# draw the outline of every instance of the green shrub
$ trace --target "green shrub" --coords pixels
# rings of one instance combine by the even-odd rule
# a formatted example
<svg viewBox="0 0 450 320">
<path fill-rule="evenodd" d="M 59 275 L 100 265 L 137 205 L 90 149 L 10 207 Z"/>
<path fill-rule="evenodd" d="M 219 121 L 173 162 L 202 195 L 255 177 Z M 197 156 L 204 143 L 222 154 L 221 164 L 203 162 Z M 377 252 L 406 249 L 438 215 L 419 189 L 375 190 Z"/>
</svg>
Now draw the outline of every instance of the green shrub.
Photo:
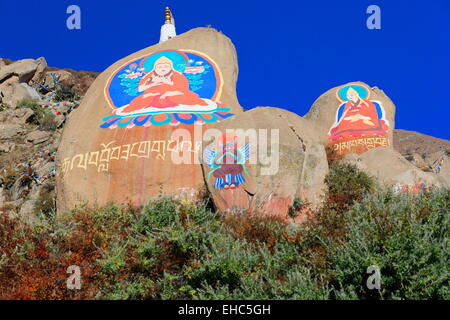
<svg viewBox="0 0 450 320">
<path fill-rule="evenodd" d="M 363 184 L 364 196 L 340 211 L 334 206 L 325 206 L 317 214 L 321 217 L 305 224 L 292 226 L 277 220 L 247 215 L 218 215 L 204 203 L 188 204 L 166 198 L 153 201 L 140 209 L 112 204 L 102 208 L 81 206 L 68 215 L 51 221 L 31 230 L 15 225 L 4 216 L 0 217 L 0 264 L 12 265 L 7 274 L 0 272 L 0 291 L 5 297 L 40 298 L 73 298 L 73 294 L 65 289 L 65 265 L 83 265 L 83 288 L 75 294 L 77 298 L 119 299 L 449 299 L 450 223 L 450 189 L 436 190 L 416 196 L 371 190 L 369 183 Z M 368 277 L 367 268 L 374 265 L 381 269 L 381 290 L 368 290 L 366 283 Z M 55 280 L 59 274 L 63 277 L 54 296 Z M 54 271 L 49 278 L 47 272 Z M 31 283 L 32 291 L 26 286 Z M 30 270 L 37 270 L 30 276 Z"/>
<path fill-rule="evenodd" d="M 126 254 L 126 248 L 117 241 L 113 242 L 108 250 L 103 252 L 103 257 L 97 261 L 102 268 L 102 271 L 107 274 L 117 274 L 122 268 L 126 266 L 126 260 L 125 262 Z"/>
<path fill-rule="evenodd" d="M 55 117 L 53 114 L 46 112 L 41 120 L 40 119 L 39 128 L 40 130 L 51 131 L 55 131 L 57 128 L 57 124 L 55 121 Z"/>
<path fill-rule="evenodd" d="M 334 277 L 332 283 L 339 293 L 339 298 L 353 298 L 355 294 L 359 298 L 408 299 L 450 299 L 449 287 L 450 273 L 448 266 L 450 259 L 450 253 L 448 249 L 450 244 L 450 193 L 448 189 L 413 197 L 407 194 L 399 195 L 384 193 L 369 196 L 360 203 L 355 205 L 346 216 L 347 233 L 339 241 L 329 242 L 330 264 Z M 366 268 L 374 264 L 381 269 L 381 291 L 368 290 L 365 282 L 367 278 Z"/>
<path fill-rule="evenodd" d="M 0 101 L 0 112 L 3 111 L 10 109 L 10 106 L 4 103 L 1 103 Z"/>
<path fill-rule="evenodd" d="M 289 207 L 289 209 L 288 213 L 291 218 L 294 218 L 298 216 L 301 209 L 302 210 L 306 205 L 305 201 L 299 198 L 295 198 L 293 202 L 292 206 Z"/>
<path fill-rule="evenodd" d="M 55 102 L 68 101 L 72 101 L 76 100 L 77 96 L 74 90 L 70 87 L 65 86 L 61 86 L 61 87 L 55 90 L 54 92 L 53 99 Z"/>
<path fill-rule="evenodd" d="M 38 215 L 42 215 L 47 217 L 56 214 L 56 198 L 55 191 L 53 186 L 49 184 L 48 184 L 46 185 L 45 185 L 42 191 L 39 196 L 35 202 L 34 211 L 34 213 Z"/>
<path fill-rule="evenodd" d="M 17 107 L 20 108 L 28 108 L 32 110 L 33 110 L 34 114 L 30 122 L 34 124 L 39 125 L 43 119 L 46 113 L 44 109 L 37 101 L 30 99 L 22 99 L 17 103 Z"/>
<path fill-rule="evenodd" d="M 51 113 L 44 109 L 39 103 L 34 100 L 28 99 L 24 99 L 19 101 L 17 105 L 18 108 L 28 108 L 33 110 L 34 114 L 31 118 L 30 122 L 36 125 L 38 125 L 41 130 L 56 130 L 56 124 L 54 120 L 55 116 Z"/>
<path fill-rule="evenodd" d="M 332 205 L 335 205 L 336 209 L 340 210 L 344 209 L 361 200 L 368 194 L 374 191 L 374 181 L 366 173 L 361 171 L 354 165 L 348 164 L 334 163 L 330 166 L 330 170 L 325 178 L 325 182 L 328 188 L 328 197 L 327 202 Z"/>
</svg>

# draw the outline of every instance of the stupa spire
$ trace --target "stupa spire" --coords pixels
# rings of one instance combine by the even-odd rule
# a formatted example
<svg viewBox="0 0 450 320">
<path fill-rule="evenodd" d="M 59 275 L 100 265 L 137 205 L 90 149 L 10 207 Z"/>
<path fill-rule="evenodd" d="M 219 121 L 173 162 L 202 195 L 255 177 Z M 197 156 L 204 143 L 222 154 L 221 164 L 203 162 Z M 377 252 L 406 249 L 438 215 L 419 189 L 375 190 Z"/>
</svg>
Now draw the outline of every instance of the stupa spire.
<svg viewBox="0 0 450 320">
<path fill-rule="evenodd" d="M 161 27 L 160 39 L 160 43 L 170 39 L 176 36 L 175 24 L 173 16 L 169 7 L 165 7 L 165 22 Z"/>
</svg>

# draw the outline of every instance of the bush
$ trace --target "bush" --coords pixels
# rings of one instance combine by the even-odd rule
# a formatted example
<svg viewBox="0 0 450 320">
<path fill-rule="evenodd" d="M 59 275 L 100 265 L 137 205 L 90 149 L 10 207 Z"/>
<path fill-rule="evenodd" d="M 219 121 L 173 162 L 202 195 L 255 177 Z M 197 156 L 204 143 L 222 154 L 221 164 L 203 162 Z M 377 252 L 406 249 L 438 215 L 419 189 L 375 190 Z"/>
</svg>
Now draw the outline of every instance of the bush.
<svg viewBox="0 0 450 320">
<path fill-rule="evenodd" d="M 366 195 L 374 191 L 374 181 L 365 173 L 361 171 L 354 165 L 348 164 L 335 163 L 330 166 L 330 170 L 325 179 L 325 182 L 328 188 L 327 198 L 327 202 L 333 205 L 338 210 L 343 210 L 350 206 L 355 202 L 361 201 Z"/>
<path fill-rule="evenodd" d="M 56 124 L 54 121 L 55 116 L 44 109 L 39 103 L 34 100 L 28 99 L 24 99 L 19 101 L 17 105 L 18 108 L 28 108 L 33 110 L 34 114 L 31 118 L 30 122 L 34 124 L 39 126 L 40 129 L 45 130 L 56 130 Z"/>
<path fill-rule="evenodd" d="M 322 217 L 306 224 L 291 226 L 280 220 L 244 215 L 218 215 L 205 204 L 188 204 L 165 198 L 153 201 L 142 208 L 135 208 L 111 204 L 103 208 L 80 206 L 66 216 L 58 218 L 53 215 L 41 215 L 42 221 L 33 228 L 21 225 L 5 216 L 0 217 L 0 298 L 9 299 L 288 299 L 449 299 L 449 251 L 450 225 L 449 216 L 450 190 L 445 188 L 416 196 L 379 191 L 367 192 L 364 197 L 338 213 L 333 206 L 325 206 L 317 214 Z M 83 273 L 82 289 L 76 292 L 65 289 L 66 269 L 70 265 L 79 265 Z M 366 285 L 367 269 L 372 264 L 381 269 L 381 290 L 369 290 Z M 344 227 L 332 224 L 341 221 Z"/>
<path fill-rule="evenodd" d="M 10 106 L 4 103 L 1 103 L 0 101 L 0 112 L 3 111 L 10 109 Z"/>
<path fill-rule="evenodd" d="M 42 130 L 51 131 L 55 131 L 57 128 L 58 126 L 56 121 L 55 123 L 55 117 L 53 114 L 49 113 L 45 113 L 39 124 L 39 129 Z"/>
<path fill-rule="evenodd" d="M 46 184 L 43 189 L 43 190 L 36 201 L 35 200 L 34 212 L 35 214 L 40 215 L 49 216 L 56 215 L 56 198 L 55 191 L 53 185 L 49 184 Z"/>
<path fill-rule="evenodd" d="M 74 90 L 70 87 L 65 86 L 61 86 L 61 87 L 55 90 L 54 92 L 53 99 L 55 102 L 68 101 L 73 101 L 77 99 L 77 96 Z"/>
<path fill-rule="evenodd" d="M 395 196 L 389 193 L 382 193 L 370 196 L 352 208 L 346 216 L 347 233 L 339 241 L 330 243 L 328 247 L 330 254 L 330 261 L 335 276 L 332 283 L 339 293 L 341 298 L 350 298 L 354 296 L 361 298 L 405 299 L 450 299 L 449 285 L 450 273 L 448 266 L 450 259 L 450 253 L 448 249 L 450 236 L 450 191 L 446 189 L 415 197 L 405 194 Z M 381 290 L 369 291 L 365 283 L 367 277 L 366 268 L 372 265 L 379 266 L 381 273 Z"/>
<path fill-rule="evenodd" d="M 21 99 L 17 104 L 17 108 L 27 108 L 31 109 L 34 113 L 30 121 L 32 123 L 38 125 L 40 124 L 46 113 L 44 109 L 37 101 L 30 99 Z"/>
</svg>

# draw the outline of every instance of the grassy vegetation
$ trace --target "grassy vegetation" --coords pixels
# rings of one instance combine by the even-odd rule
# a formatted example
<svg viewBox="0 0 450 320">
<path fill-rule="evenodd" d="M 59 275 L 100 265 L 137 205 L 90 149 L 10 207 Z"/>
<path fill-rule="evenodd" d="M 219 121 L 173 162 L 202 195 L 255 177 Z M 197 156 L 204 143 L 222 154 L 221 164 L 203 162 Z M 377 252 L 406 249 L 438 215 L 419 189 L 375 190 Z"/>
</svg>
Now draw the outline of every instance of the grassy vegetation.
<svg viewBox="0 0 450 320">
<path fill-rule="evenodd" d="M 334 166 L 327 180 L 330 190 L 323 208 L 316 212 L 315 219 L 301 225 L 289 224 L 278 220 L 245 215 L 223 215 L 213 211 L 207 202 L 190 205 L 168 199 L 154 201 L 139 209 L 111 204 L 104 208 L 79 207 L 64 217 L 56 218 L 53 210 L 46 209 L 38 224 L 26 227 L 2 215 L 0 223 L 0 299 L 47 299 L 450 299 L 448 261 L 450 261 L 449 240 L 450 223 L 449 216 L 450 190 L 436 190 L 418 195 L 398 194 L 374 189 L 372 182 L 351 166 Z M 66 268 L 71 265 L 79 265 L 82 273 L 82 288 L 78 292 L 66 289 Z M 381 271 L 381 290 L 369 290 L 366 285 L 367 267 L 377 265 Z M 345 183 L 353 187 L 352 192 L 345 188 Z M 348 177 L 349 172 L 357 175 L 353 178 Z"/>
<path fill-rule="evenodd" d="M 55 102 L 68 101 L 73 101 L 77 99 L 78 98 L 75 92 L 71 87 L 65 86 L 61 86 L 61 87 L 55 90 L 54 94 L 53 99 Z"/>
<path fill-rule="evenodd" d="M 0 112 L 3 111 L 10 109 L 10 106 L 4 103 L 0 102 Z"/>
<path fill-rule="evenodd" d="M 39 129 L 44 130 L 52 131 L 57 129 L 57 125 L 55 121 L 54 122 L 55 116 L 48 111 L 40 104 L 34 100 L 28 99 L 24 99 L 19 101 L 17 105 L 18 108 L 28 108 L 34 111 L 34 114 L 30 122 L 34 124 L 39 126 Z"/>
</svg>

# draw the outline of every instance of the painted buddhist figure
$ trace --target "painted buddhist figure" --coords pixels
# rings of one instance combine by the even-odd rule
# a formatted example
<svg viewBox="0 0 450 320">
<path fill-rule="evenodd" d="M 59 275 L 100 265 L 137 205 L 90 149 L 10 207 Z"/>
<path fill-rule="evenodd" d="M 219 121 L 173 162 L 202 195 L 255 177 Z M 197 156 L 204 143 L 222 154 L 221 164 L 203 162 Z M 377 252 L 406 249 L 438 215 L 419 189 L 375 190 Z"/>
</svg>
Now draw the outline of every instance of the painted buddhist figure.
<svg viewBox="0 0 450 320">
<path fill-rule="evenodd" d="M 190 125 L 194 124 L 201 125 L 208 123 L 216 123 L 233 115 L 230 108 L 223 104 L 220 100 L 223 84 L 222 74 L 216 63 L 203 53 L 192 50 L 162 50 L 130 60 L 117 69 L 110 77 L 104 91 L 105 97 L 113 112 L 103 117 L 100 127 L 109 129 L 124 128 L 130 129 L 136 126 L 158 126 L 167 125 L 176 126 L 181 124 Z"/>
<path fill-rule="evenodd" d="M 344 138 L 351 137 L 355 137 L 367 135 L 387 135 L 388 125 L 386 120 L 378 113 L 376 105 L 368 99 L 362 98 L 358 92 L 350 86 L 347 91 L 346 95 L 347 101 L 343 106 L 343 111 L 341 116 L 338 115 L 342 106 L 338 109 L 336 120 L 329 132 L 329 139 L 333 141 Z"/>
<path fill-rule="evenodd" d="M 173 65 L 171 60 L 163 56 L 156 61 L 153 70 L 146 75 L 139 81 L 138 92 L 144 92 L 142 94 L 131 101 L 129 105 L 122 108 L 121 113 L 129 113 L 150 108 L 163 109 L 168 109 L 180 106 L 195 106 L 201 109 L 209 104 L 202 99 L 195 93 L 189 90 L 189 83 L 186 77 L 178 71 L 174 70 Z"/>
<path fill-rule="evenodd" d="M 238 149 L 237 144 L 237 136 L 225 133 L 218 138 L 218 145 L 215 151 L 207 149 L 206 152 L 206 162 L 212 169 L 208 175 L 208 181 L 211 174 L 213 175 L 215 179 L 214 188 L 225 189 L 233 189 L 245 182 L 243 174 L 244 172 L 248 175 L 245 163 L 249 158 L 249 145 L 247 144 Z"/>
</svg>

